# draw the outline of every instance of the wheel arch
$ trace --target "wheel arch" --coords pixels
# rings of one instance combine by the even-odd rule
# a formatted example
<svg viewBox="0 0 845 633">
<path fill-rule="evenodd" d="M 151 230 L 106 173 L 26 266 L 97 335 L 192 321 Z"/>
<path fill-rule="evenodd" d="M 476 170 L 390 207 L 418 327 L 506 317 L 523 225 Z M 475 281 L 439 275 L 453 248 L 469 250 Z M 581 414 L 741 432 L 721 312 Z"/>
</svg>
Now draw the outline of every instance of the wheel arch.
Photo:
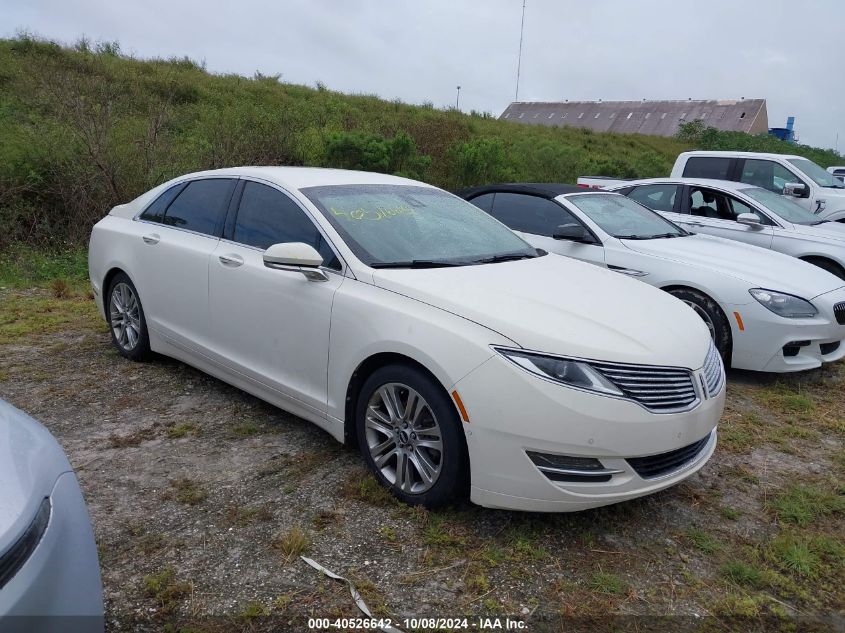
<svg viewBox="0 0 845 633">
<path fill-rule="evenodd" d="M 834 274 L 845 280 L 845 268 L 841 263 L 826 255 L 816 254 L 812 254 L 810 255 L 806 255 L 799 257 L 799 259 L 809 264 L 821 267 L 818 262 L 823 262 L 830 265 L 835 269 L 839 271 Z"/>
<path fill-rule="evenodd" d="M 344 408 L 344 443 L 353 447 L 357 447 L 357 435 L 355 425 L 355 411 L 357 407 L 359 392 L 365 380 L 377 370 L 382 367 L 393 364 L 401 364 L 413 367 L 423 372 L 433 379 L 445 392 L 454 406 L 452 398 L 448 393 L 448 389 L 436 375 L 422 363 L 406 354 L 385 351 L 373 354 L 361 361 L 351 375 L 347 384 Z"/>
<path fill-rule="evenodd" d="M 713 301 L 728 324 L 728 335 L 729 339 L 728 358 L 726 362 L 726 366 L 730 366 L 733 349 L 734 339 L 733 331 L 734 321 L 727 315 L 717 299 L 707 292 L 698 287 L 675 283 L 660 287 L 660 289 L 668 293 L 674 290 L 683 290 L 697 293 L 702 295 Z"/>
<path fill-rule="evenodd" d="M 108 320 L 107 308 L 108 304 L 108 297 L 107 297 L 109 288 L 112 281 L 117 274 L 122 273 L 126 275 L 131 279 L 131 277 L 125 270 L 118 266 L 112 266 L 106 273 L 103 278 L 101 289 L 103 300 L 103 317 Z"/>
</svg>

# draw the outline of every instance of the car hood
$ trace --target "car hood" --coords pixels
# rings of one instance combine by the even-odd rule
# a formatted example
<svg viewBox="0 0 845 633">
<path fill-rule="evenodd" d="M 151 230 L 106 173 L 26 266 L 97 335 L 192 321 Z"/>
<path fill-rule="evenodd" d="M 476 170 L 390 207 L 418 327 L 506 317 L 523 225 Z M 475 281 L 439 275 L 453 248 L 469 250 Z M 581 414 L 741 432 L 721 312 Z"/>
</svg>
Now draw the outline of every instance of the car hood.
<svg viewBox="0 0 845 633">
<path fill-rule="evenodd" d="M 844 284 L 836 276 L 817 267 L 790 256 L 740 242 L 704 235 L 694 235 L 680 238 L 644 240 L 623 240 L 623 245 L 636 252 L 674 261 L 718 274 L 731 276 L 747 283 L 749 288 L 756 287 L 785 292 L 810 299 L 840 287 Z"/>
<path fill-rule="evenodd" d="M 21 535 L 33 519 L 44 497 L 49 496 L 58 477 L 71 468 L 61 448 L 46 428 L 21 411 L 0 399 L 0 554 L 5 553 Z"/>
<path fill-rule="evenodd" d="M 815 239 L 840 246 L 845 247 L 845 223 L 832 221 L 817 225 L 808 225 L 792 224 L 794 232 L 806 238 Z"/>
<path fill-rule="evenodd" d="M 376 270 L 373 278 L 376 285 L 453 313 L 495 331 L 527 349 L 561 355 L 598 360 L 687 367 L 694 370 L 702 366 L 709 344 L 709 333 L 700 318 L 686 305 L 667 294 L 643 283 L 586 263 L 552 254 L 536 258 L 491 264 L 431 269 Z"/>
</svg>

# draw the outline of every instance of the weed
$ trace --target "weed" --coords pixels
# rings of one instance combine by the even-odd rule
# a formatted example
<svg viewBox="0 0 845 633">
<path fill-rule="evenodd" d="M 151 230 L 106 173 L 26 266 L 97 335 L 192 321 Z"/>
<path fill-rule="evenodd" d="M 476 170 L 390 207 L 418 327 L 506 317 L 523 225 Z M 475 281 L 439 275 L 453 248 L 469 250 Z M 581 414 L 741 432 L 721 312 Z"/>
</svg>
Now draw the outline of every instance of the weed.
<svg viewBox="0 0 845 633">
<path fill-rule="evenodd" d="M 165 614 L 174 612 L 181 602 L 192 590 L 192 583 L 185 581 L 176 581 L 176 570 L 171 566 L 156 574 L 144 576 L 142 581 L 145 595 L 156 600 L 160 612 Z"/>
<path fill-rule="evenodd" d="M 592 575 L 589 581 L 589 588 L 598 593 L 611 595 L 616 594 L 624 594 L 627 590 L 627 586 L 624 580 L 616 574 L 602 571 L 600 571 Z"/>
<path fill-rule="evenodd" d="M 805 485 L 798 484 L 789 487 L 771 501 L 770 506 L 776 513 L 781 521 L 793 523 L 803 527 L 825 515 L 845 513 L 845 497 L 830 490 L 811 485 Z"/>
<path fill-rule="evenodd" d="M 208 494 L 199 483 L 187 477 L 181 477 L 176 479 L 171 480 L 170 483 L 172 490 L 167 492 L 167 496 L 187 505 L 197 505 L 207 500 Z"/>
<path fill-rule="evenodd" d="M 198 437 L 201 433 L 200 428 L 192 422 L 183 422 L 167 427 L 166 432 L 167 436 L 172 439 L 176 439 L 189 436 Z"/>
<path fill-rule="evenodd" d="M 762 587 L 764 583 L 763 579 L 764 575 L 760 569 L 740 560 L 733 560 L 724 563 L 720 569 L 720 575 L 726 579 L 740 586 L 754 588 L 758 588 Z"/>
<path fill-rule="evenodd" d="M 716 539 L 701 528 L 693 527 L 688 529 L 686 535 L 694 547 L 703 553 L 708 554 L 712 554 L 720 549 L 719 543 Z"/>
<path fill-rule="evenodd" d="M 381 485 L 369 473 L 361 476 L 353 477 L 348 478 L 341 488 L 341 493 L 344 497 L 357 500 L 371 505 L 380 506 L 388 506 L 396 503 L 396 499 L 386 488 Z"/>
<path fill-rule="evenodd" d="M 287 531 L 278 533 L 272 540 L 271 545 L 283 553 L 288 558 L 301 555 L 310 547 L 310 537 L 300 526 L 296 525 Z"/>
</svg>

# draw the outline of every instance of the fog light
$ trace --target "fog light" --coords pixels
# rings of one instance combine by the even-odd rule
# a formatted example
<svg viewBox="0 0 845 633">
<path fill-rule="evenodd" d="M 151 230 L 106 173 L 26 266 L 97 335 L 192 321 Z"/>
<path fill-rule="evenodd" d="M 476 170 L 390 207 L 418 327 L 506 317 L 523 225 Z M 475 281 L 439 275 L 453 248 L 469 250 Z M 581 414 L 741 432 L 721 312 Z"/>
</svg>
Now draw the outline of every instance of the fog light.
<svg viewBox="0 0 845 633">
<path fill-rule="evenodd" d="M 613 475 L 622 473 L 624 471 L 606 469 L 599 460 L 595 458 L 542 453 L 527 451 L 527 455 L 538 469 L 549 479 L 555 481 L 578 482 L 608 482 Z"/>
</svg>

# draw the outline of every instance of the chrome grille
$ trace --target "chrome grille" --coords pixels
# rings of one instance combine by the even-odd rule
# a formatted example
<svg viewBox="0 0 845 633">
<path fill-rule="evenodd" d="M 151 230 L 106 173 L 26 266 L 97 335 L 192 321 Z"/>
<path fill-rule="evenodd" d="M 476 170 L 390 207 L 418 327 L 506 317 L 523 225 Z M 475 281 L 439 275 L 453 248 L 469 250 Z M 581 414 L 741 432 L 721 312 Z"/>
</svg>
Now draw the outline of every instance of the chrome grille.
<svg viewBox="0 0 845 633">
<path fill-rule="evenodd" d="M 845 302 L 839 302 L 834 307 L 834 314 L 836 319 L 839 324 L 845 325 Z"/>
<path fill-rule="evenodd" d="M 691 372 L 687 369 L 667 367 L 590 361 L 589 364 L 601 373 L 632 399 L 640 403 L 650 410 L 657 412 L 671 412 L 690 408 L 699 400 L 694 387 Z"/>
<path fill-rule="evenodd" d="M 717 393 L 721 387 L 724 374 L 722 360 L 714 343 L 711 341 L 710 347 L 704 364 L 703 371 L 706 383 L 708 394 L 711 397 Z"/>
</svg>

